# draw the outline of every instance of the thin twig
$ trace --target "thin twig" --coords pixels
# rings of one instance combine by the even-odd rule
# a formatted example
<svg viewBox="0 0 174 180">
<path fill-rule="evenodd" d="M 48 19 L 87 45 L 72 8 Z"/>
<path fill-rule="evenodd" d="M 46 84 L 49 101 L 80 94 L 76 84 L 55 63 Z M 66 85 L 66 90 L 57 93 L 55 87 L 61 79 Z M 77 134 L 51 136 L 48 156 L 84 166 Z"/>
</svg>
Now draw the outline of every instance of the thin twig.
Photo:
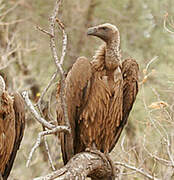
<svg viewBox="0 0 174 180">
<path fill-rule="evenodd" d="M 20 50 L 19 49 L 17 46 L 16 48 L 10 51 L 3 55 L 2 54 L 2 59 L 3 61 L 7 61 L 7 58 L 13 54 L 14 53 Z"/>
<path fill-rule="evenodd" d="M 65 31 L 65 28 L 62 22 L 57 18 L 56 21 L 58 22 L 59 26 L 61 29 L 63 33 L 63 37 L 62 48 L 62 53 L 60 61 L 61 66 L 62 65 L 66 54 L 67 44 L 67 35 Z"/>
<path fill-rule="evenodd" d="M 145 70 L 147 73 L 149 66 L 159 57 L 157 56 L 156 56 L 150 60 L 147 64 Z"/>
<path fill-rule="evenodd" d="M 135 167 L 122 162 L 114 162 L 115 165 L 119 165 L 124 167 L 135 171 L 148 178 L 148 179 L 155 180 L 159 180 L 159 179 L 149 174 L 142 169 L 137 168 Z"/>
<path fill-rule="evenodd" d="M 167 151 L 169 158 L 171 161 L 173 168 L 174 166 L 174 161 L 172 152 L 171 147 L 171 143 L 167 130 L 157 121 L 158 124 L 161 128 L 166 136 L 165 141 L 166 141 Z M 154 89 L 156 88 L 152 88 L 153 91 L 158 98 L 159 101 L 161 101 L 160 97 L 156 90 Z"/>
<path fill-rule="evenodd" d="M 159 157 L 155 155 L 148 151 L 148 150 L 145 145 L 145 140 L 146 142 L 145 138 L 146 139 L 144 134 L 143 147 L 145 151 L 146 151 L 149 156 L 155 159 L 161 163 L 167 166 L 172 166 L 171 162 L 165 159 Z"/>
<path fill-rule="evenodd" d="M 52 36 L 52 35 L 49 31 L 45 30 L 39 26 L 36 26 L 37 29 L 45 34 L 49 35 L 47 36 Z"/>
<path fill-rule="evenodd" d="M 44 136 L 44 143 L 45 147 L 48 157 L 52 170 L 55 171 L 56 169 L 53 164 L 53 163 L 49 149 L 49 147 L 47 141 L 46 136 Z"/>
<path fill-rule="evenodd" d="M 29 167 L 29 164 L 33 155 L 33 154 L 35 151 L 39 146 L 41 142 L 41 138 L 44 136 L 57 133 L 60 132 L 69 132 L 69 128 L 66 126 L 59 126 L 55 127 L 55 128 L 51 130 L 47 130 L 39 133 L 38 136 L 38 137 L 35 144 L 31 150 L 31 151 L 28 158 L 26 165 L 26 167 Z"/>
</svg>

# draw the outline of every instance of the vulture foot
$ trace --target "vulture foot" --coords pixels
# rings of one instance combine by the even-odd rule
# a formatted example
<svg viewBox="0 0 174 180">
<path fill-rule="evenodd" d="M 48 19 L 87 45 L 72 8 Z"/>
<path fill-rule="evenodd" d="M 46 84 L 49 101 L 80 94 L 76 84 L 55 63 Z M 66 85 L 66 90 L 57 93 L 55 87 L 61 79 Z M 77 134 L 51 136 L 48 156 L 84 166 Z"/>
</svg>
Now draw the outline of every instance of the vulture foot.
<svg viewBox="0 0 174 180">
<path fill-rule="evenodd" d="M 111 168 L 112 175 L 113 176 L 108 179 L 112 180 L 115 180 L 115 178 L 117 175 L 118 172 L 119 174 L 119 169 L 115 167 L 115 166 L 112 160 L 109 155 L 109 153 L 103 153 L 100 151 L 96 149 L 94 149 L 86 148 L 85 151 L 88 152 L 95 154 L 102 158 L 104 162 L 110 163 L 109 164 Z"/>
</svg>

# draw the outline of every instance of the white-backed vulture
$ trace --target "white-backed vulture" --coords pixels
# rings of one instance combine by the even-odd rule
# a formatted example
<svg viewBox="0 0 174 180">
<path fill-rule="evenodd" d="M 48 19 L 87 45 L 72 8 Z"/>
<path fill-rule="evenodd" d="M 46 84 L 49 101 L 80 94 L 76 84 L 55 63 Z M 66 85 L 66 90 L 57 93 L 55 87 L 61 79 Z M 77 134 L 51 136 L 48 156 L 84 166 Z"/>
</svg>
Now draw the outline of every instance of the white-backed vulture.
<svg viewBox="0 0 174 180">
<path fill-rule="evenodd" d="M 98 50 L 92 61 L 89 61 L 87 58 L 83 57 L 78 58 L 69 72 L 66 78 L 65 87 L 65 97 L 68 109 L 68 115 L 72 131 L 73 143 L 73 149 L 70 148 L 70 139 L 68 134 L 60 134 L 62 152 L 65 165 L 71 157 L 75 154 L 83 151 L 87 148 L 96 149 L 108 154 L 114 147 L 118 140 L 129 115 L 138 92 L 138 65 L 136 61 L 132 59 L 121 61 L 120 46 L 120 37 L 119 32 L 116 26 L 107 23 L 95 27 L 89 28 L 87 34 L 92 36 L 96 36 L 103 40 L 104 44 Z M 61 107 L 60 88 L 58 84 L 57 100 L 58 99 L 57 115 L 58 125 L 65 125 L 63 112 Z"/>
<path fill-rule="evenodd" d="M 15 157 L 20 145 L 20 143 L 22 139 L 25 125 L 25 112 L 24 103 L 22 98 L 19 93 L 13 93 L 13 95 L 9 95 L 9 94 L 5 89 L 5 83 L 1 75 L 0 78 L 0 172 L 3 179 L 3 180 L 7 179 L 10 173 Z"/>
</svg>

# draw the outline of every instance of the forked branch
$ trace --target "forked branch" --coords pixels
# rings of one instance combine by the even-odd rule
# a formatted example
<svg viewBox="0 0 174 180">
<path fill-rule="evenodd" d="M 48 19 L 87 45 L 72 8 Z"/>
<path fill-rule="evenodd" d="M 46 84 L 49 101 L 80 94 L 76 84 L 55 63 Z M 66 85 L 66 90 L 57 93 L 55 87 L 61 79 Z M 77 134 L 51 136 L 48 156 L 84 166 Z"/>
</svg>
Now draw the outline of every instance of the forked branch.
<svg viewBox="0 0 174 180">
<path fill-rule="evenodd" d="M 34 146 L 31 151 L 27 162 L 27 166 L 28 166 L 35 151 L 40 144 L 41 142 L 41 138 L 49 134 L 53 134 L 59 132 L 69 133 L 71 136 L 71 131 L 70 124 L 68 119 L 67 106 L 65 100 L 65 95 L 64 91 L 65 83 L 65 74 L 62 65 L 63 64 L 66 52 L 67 44 L 67 37 L 63 23 L 57 18 L 58 11 L 61 4 L 61 0 L 57 0 L 54 9 L 52 16 L 50 18 L 50 32 L 47 31 L 39 27 L 37 27 L 39 30 L 48 35 L 49 35 L 50 39 L 50 45 L 53 58 L 57 68 L 56 72 L 52 75 L 52 77 L 50 81 L 42 93 L 40 98 L 38 101 L 37 105 L 39 112 L 35 109 L 28 96 L 28 92 L 23 92 L 22 95 L 31 113 L 34 115 L 35 119 L 43 125 L 43 127 L 49 129 L 39 133 L 37 140 Z M 42 117 L 42 113 L 41 106 L 43 99 L 49 88 L 50 88 L 54 81 L 58 73 L 59 71 L 61 82 L 61 87 L 60 91 L 61 101 L 65 118 L 66 126 L 56 126 L 48 122 L 43 118 Z M 59 61 L 58 55 L 56 50 L 55 35 L 56 29 L 55 31 L 56 25 L 56 21 L 58 24 L 60 29 L 62 30 L 63 34 L 63 39 L 62 52 L 60 60 Z M 72 149 L 73 147 L 73 142 L 72 144 Z"/>
</svg>

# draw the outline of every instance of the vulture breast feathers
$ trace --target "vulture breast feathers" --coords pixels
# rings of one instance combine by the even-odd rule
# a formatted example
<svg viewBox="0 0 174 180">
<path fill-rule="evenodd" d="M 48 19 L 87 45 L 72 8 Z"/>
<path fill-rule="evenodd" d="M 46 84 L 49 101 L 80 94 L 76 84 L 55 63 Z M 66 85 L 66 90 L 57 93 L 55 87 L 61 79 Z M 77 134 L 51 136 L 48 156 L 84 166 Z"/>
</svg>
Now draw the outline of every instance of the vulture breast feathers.
<svg viewBox="0 0 174 180">
<path fill-rule="evenodd" d="M 19 93 L 14 93 L 13 95 L 9 95 L 9 94 L 5 89 L 5 83 L 2 77 L 0 75 L 0 171 L 1 175 L 3 178 L 3 180 L 7 179 L 10 173 L 17 151 L 19 148 L 23 135 L 25 123 L 25 114 L 24 103 L 22 98 Z"/>
<path fill-rule="evenodd" d="M 99 49 L 91 62 L 87 58 L 83 57 L 78 58 L 67 75 L 65 85 L 65 96 L 68 109 L 68 115 L 72 131 L 73 141 L 73 149 L 70 148 L 69 135 L 62 133 L 60 135 L 61 145 L 64 163 L 66 164 L 71 157 L 75 154 L 83 151 L 87 148 L 92 148 L 108 154 L 113 148 L 118 140 L 123 128 L 127 121 L 128 116 L 136 97 L 138 90 L 138 65 L 135 60 L 129 59 L 122 62 L 120 52 L 120 39 L 119 32 L 116 26 L 109 24 L 103 24 L 88 29 L 88 35 L 96 36 L 103 40 L 104 44 Z M 65 125 L 63 111 L 62 112 L 60 93 L 60 86 L 58 86 L 58 92 L 57 97 L 58 101 L 57 114 L 58 125 Z"/>
</svg>

